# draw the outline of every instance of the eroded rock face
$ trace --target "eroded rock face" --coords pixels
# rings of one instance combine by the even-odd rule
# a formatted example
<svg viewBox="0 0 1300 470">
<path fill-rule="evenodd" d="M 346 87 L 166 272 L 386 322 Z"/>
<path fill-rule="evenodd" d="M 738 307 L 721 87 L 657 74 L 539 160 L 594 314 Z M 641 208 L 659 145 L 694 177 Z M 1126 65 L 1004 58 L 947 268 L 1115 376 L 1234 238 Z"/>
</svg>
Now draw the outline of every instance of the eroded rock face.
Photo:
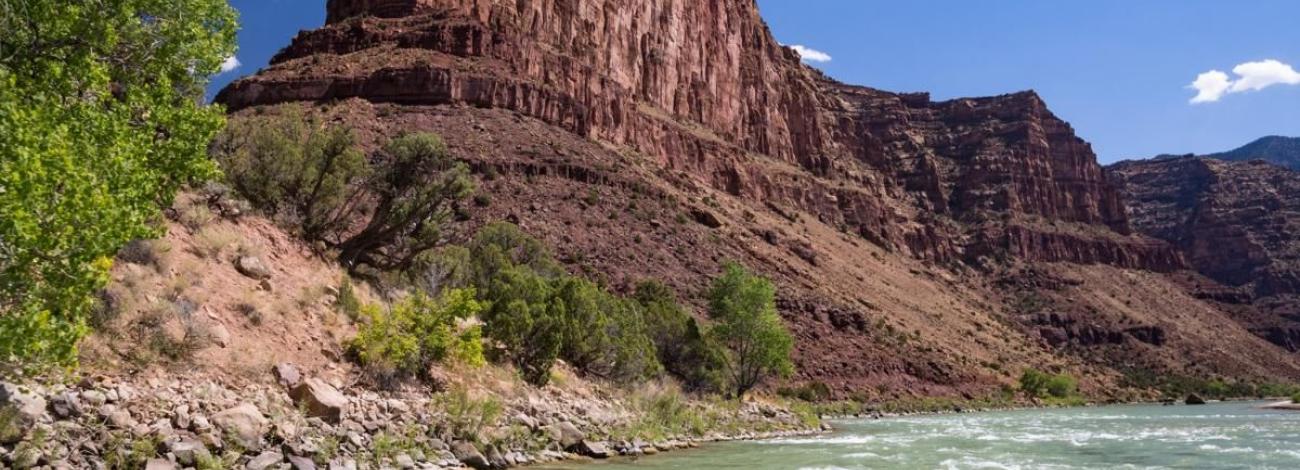
<svg viewBox="0 0 1300 470">
<path fill-rule="evenodd" d="M 300 34 L 258 75 L 235 82 L 216 98 L 233 109 L 293 101 L 322 101 L 358 97 L 369 101 L 408 104 L 456 104 L 509 109 L 592 139 L 632 147 L 667 171 L 684 173 L 715 188 L 764 204 L 808 212 L 882 245 L 939 261 L 960 261 L 1003 252 L 1030 260 L 1103 263 L 1166 271 L 1184 265 L 1176 250 L 1130 233 L 1119 195 L 1104 177 L 1091 149 L 1032 92 L 933 103 L 927 94 L 898 94 L 838 83 L 799 63 L 797 54 L 775 42 L 752 0 L 708 2 L 653 2 L 642 0 L 580 0 L 575 2 L 462 0 L 331 0 L 325 27 Z M 1003 213 L 1010 223 L 984 224 Z M 1042 220 L 1064 224 L 1045 227 Z"/>
<path fill-rule="evenodd" d="M 1132 222 L 1139 231 L 1167 240 L 1184 250 L 1188 261 L 1199 271 L 1230 286 L 1246 286 L 1258 297 L 1300 293 L 1300 225 L 1300 173 L 1260 161 L 1234 163 L 1199 157 L 1180 158 L 1120 163 L 1111 168 L 1110 173 L 1127 195 Z"/>
<path fill-rule="evenodd" d="M 1204 290 L 1203 297 L 1244 312 L 1236 316 L 1256 334 L 1290 351 L 1300 350 L 1300 179 L 1300 173 L 1262 161 L 1232 162 L 1203 157 L 1188 156 L 1118 163 L 1109 168 L 1109 174 L 1128 198 L 1131 221 L 1137 230 L 1168 241 L 1182 250 L 1186 258 L 1197 271 L 1224 284 L 1226 288 Z"/>
</svg>

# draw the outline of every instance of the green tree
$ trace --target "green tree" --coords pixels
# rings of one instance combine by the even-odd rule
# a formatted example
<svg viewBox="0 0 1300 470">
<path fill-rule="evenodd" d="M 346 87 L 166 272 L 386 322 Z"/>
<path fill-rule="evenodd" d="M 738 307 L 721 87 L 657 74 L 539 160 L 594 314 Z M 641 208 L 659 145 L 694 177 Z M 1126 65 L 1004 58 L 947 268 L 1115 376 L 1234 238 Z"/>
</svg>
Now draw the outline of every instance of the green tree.
<svg viewBox="0 0 1300 470">
<path fill-rule="evenodd" d="M 453 213 L 456 204 L 470 195 L 474 189 L 467 165 L 453 158 L 439 136 L 427 133 L 413 133 L 399 136 L 388 143 L 381 153 L 375 174 L 368 186 L 368 194 L 375 198 L 375 207 L 366 226 L 339 243 L 340 261 L 346 266 L 366 265 L 383 270 L 406 269 L 419 254 L 442 243 L 442 229 Z"/>
<path fill-rule="evenodd" d="M 224 0 L 19 0 L 0 2 L 0 364 L 74 364 L 77 343 L 86 331 L 85 317 L 92 304 L 91 294 L 105 283 L 113 254 L 132 239 L 156 236 L 160 208 L 169 206 L 180 185 L 212 176 L 216 170 L 206 157 L 206 146 L 224 123 L 221 109 L 201 104 L 206 81 L 234 51 L 236 14 Z"/>
<path fill-rule="evenodd" d="M 641 307 L 648 335 L 655 346 L 657 358 L 667 371 L 681 380 L 687 389 L 705 391 L 720 391 L 722 387 L 725 353 L 705 332 L 694 317 L 679 303 L 673 290 L 662 282 L 654 281 L 644 281 L 637 286 L 635 297 Z"/>
<path fill-rule="evenodd" d="M 355 207 L 362 199 L 362 184 L 371 171 L 369 163 L 355 144 L 353 134 L 347 127 L 317 123 L 297 104 L 287 104 L 267 112 L 234 120 L 213 145 L 213 154 L 233 187 L 257 207 L 297 225 L 301 229 L 303 237 L 312 240 L 323 240 L 340 235 L 357 216 Z"/>
<path fill-rule="evenodd" d="M 509 266 L 494 274 L 485 295 L 490 306 L 482 315 L 485 334 L 503 348 L 492 352 L 499 359 L 508 359 L 518 367 L 524 379 L 531 384 L 542 386 L 549 382 L 551 368 L 558 357 L 563 343 L 563 327 L 564 305 L 557 300 L 550 280 L 523 266 Z"/>
<path fill-rule="evenodd" d="M 754 275 L 738 264 L 727 263 L 721 276 L 715 279 L 708 295 L 709 312 L 715 323 L 709 333 L 728 349 L 726 368 L 730 387 L 736 398 L 740 398 L 763 379 L 772 375 L 788 376 L 794 370 L 790 355 L 793 345 L 793 338 L 785 329 L 777 312 L 775 302 L 775 286 L 767 279 Z"/>
</svg>

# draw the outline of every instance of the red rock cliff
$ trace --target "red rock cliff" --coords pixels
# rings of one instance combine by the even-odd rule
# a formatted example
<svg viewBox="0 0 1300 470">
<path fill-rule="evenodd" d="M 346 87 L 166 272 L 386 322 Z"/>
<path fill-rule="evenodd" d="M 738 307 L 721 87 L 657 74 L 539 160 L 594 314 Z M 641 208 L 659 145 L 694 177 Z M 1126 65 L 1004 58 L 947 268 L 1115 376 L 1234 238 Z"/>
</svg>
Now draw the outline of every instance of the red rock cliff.
<svg viewBox="0 0 1300 470">
<path fill-rule="evenodd" d="M 932 102 L 926 94 L 899 94 L 840 84 L 801 64 L 796 53 L 779 45 L 767 29 L 753 1 L 665 2 L 641 0 L 330 0 L 327 26 L 300 34 L 265 71 L 234 83 L 217 97 L 233 109 L 290 101 L 317 101 L 357 97 L 372 101 L 417 104 L 457 103 L 514 110 L 591 139 L 633 148 L 665 168 L 766 206 L 802 210 L 883 245 L 944 262 L 1005 254 L 1032 260 L 1084 262 L 1163 270 L 1181 268 L 1183 258 L 1167 244 L 1132 235 L 1117 192 L 1104 178 L 1091 149 L 1032 92 L 985 98 Z"/>
</svg>

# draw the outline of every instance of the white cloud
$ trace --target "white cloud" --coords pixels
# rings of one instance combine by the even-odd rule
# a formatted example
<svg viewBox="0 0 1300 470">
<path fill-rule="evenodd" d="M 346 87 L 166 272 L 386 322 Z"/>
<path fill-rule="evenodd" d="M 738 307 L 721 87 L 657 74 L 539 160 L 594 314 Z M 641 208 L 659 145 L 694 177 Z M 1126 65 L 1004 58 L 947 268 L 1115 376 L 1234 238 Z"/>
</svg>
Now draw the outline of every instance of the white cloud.
<svg viewBox="0 0 1300 470">
<path fill-rule="evenodd" d="M 801 45 L 790 45 L 789 47 L 797 52 L 804 61 L 813 62 L 829 62 L 833 59 L 829 54 Z"/>
<path fill-rule="evenodd" d="M 220 73 L 225 73 L 230 72 L 240 67 L 243 64 L 234 56 L 230 56 L 223 61 L 220 66 Z"/>
<path fill-rule="evenodd" d="M 1198 91 L 1197 95 L 1191 99 L 1190 103 L 1201 103 L 1218 101 L 1232 86 L 1232 82 L 1227 74 L 1218 70 L 1212 70 L 1198 75 L 1196 80 L 1188 86 Z"/>
<path fill-rule="evenodd" d="M 1232 79 L 1224 72 L 1213 70 L 1200 74 L 1188 88 L 1197 90 L 1198 94 L 1189 101 L 1194 104 L 1219 101 L 1224 95 L 1249 91 L 1256 91 L 1276 85 L 1300 85 L 1300 73 L 1289 65 L 1273 59 L 1242 63 L 1232 69 L 1237 79 Z"/>
</svg>

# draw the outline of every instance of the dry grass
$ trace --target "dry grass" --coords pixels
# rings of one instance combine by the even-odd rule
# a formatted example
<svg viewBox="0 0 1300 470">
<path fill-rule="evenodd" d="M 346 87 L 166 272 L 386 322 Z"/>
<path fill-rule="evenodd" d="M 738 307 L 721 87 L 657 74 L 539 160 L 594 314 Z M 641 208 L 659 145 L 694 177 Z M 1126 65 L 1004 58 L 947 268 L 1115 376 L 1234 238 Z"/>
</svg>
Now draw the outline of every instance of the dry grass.
<svg viewBox="0 0 1300 470">
<path fill-rule="evenodd" d="M 229 228 L 218 226 L 207 226 L 200 229 L 195 233 L 193 244 L 189 250 L 198 256 L 204 258 L 219 259 L 225 250 L 234 246 L 241 250 L 243 244 L 239 244 L 240 236 Z"/>
</svg>

